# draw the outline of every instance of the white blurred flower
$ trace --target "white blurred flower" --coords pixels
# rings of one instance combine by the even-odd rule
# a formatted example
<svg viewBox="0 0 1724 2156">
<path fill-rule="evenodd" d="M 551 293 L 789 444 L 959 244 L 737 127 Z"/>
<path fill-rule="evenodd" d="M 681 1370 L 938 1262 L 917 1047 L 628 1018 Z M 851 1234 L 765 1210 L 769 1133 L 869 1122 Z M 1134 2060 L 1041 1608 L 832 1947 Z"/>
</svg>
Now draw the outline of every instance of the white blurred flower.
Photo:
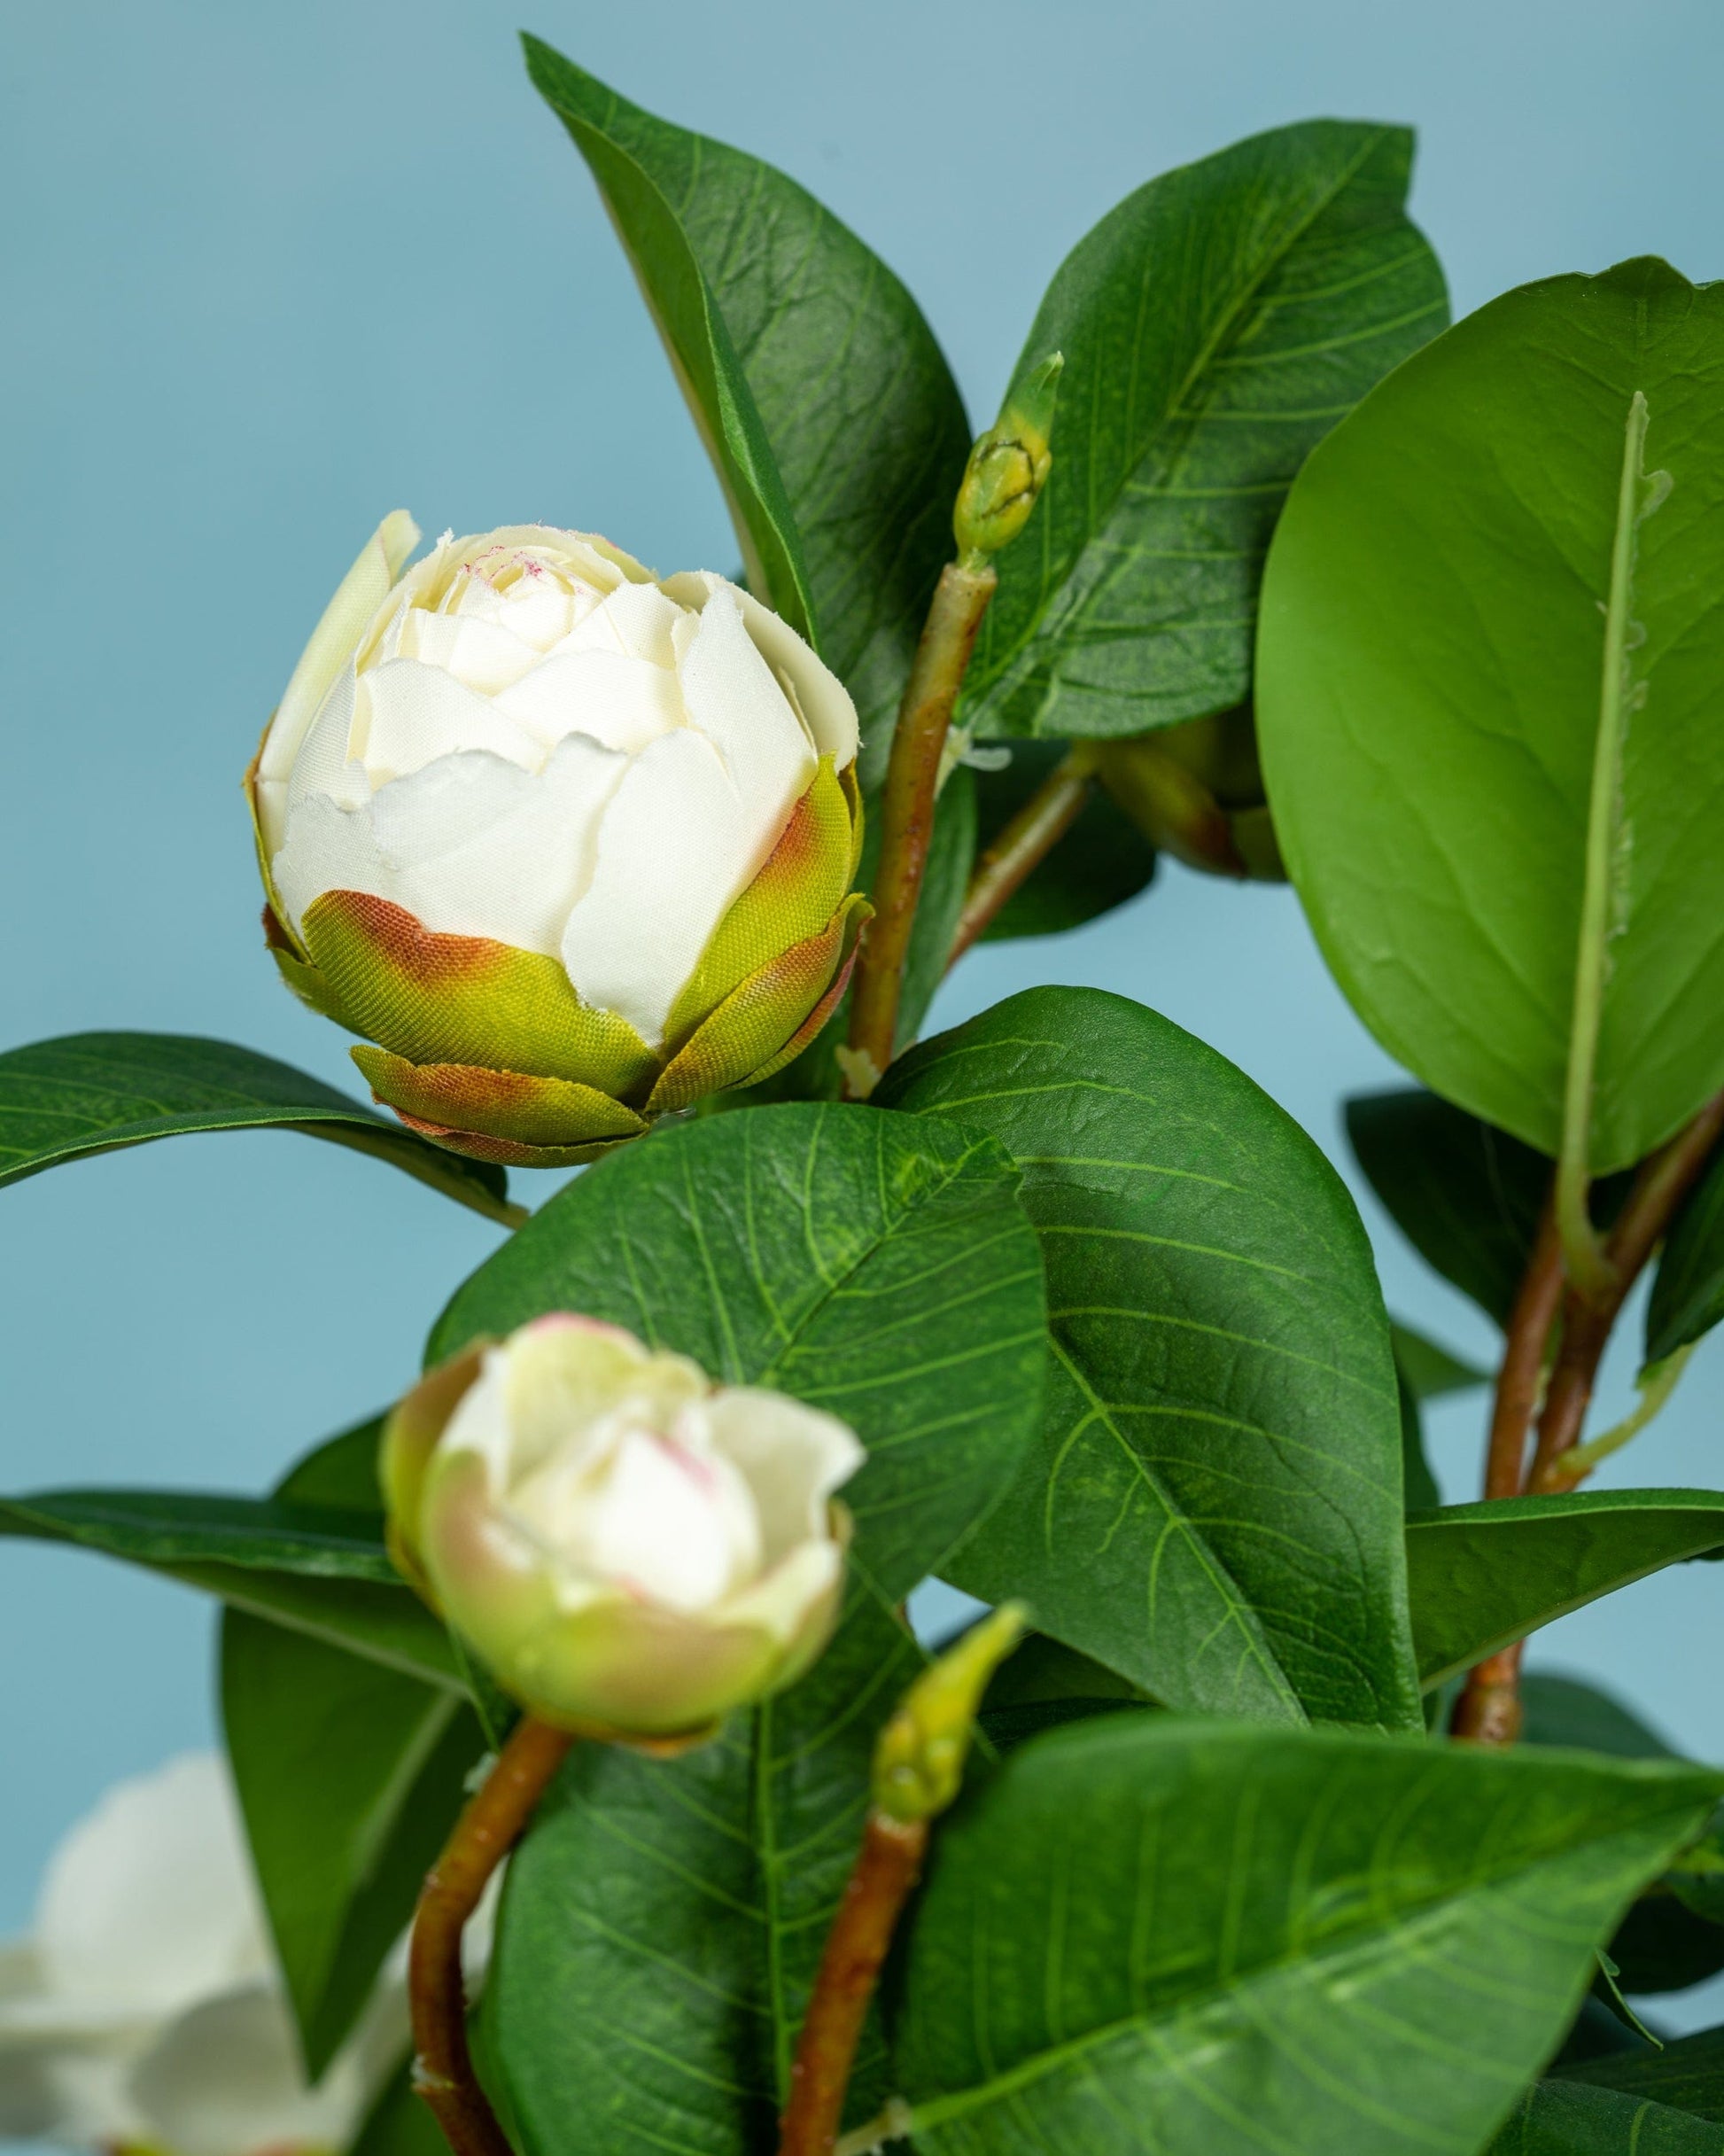
<svg viewBox="0 0 1724 2156">
<path fill-rule="evenodd" d="M 47 2139 L 70 2148 L 145 2149 L 175 2156 L 247 2156 L 344 2147 L 405 2051 L 408 2029 L 400 1970 L 387 1973 L 358 2029 L 315 2090 L 307 2087 L 226 1766 L 215 1755 L 192 1755 L 117 1786 L 62 1840 L 47 1869 L 32 1935 L 0 1947 L 0 2137 Z"/>
</svg>

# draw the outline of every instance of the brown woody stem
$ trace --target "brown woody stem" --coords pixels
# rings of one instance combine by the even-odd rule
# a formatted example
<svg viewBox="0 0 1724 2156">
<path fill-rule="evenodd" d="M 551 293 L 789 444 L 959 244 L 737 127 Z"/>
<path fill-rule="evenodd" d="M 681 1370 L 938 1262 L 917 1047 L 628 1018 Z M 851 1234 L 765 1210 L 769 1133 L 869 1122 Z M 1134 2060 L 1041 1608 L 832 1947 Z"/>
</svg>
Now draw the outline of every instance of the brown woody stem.
<svg viewBox="0 0 1724 2156">
<path fill-rule="evenodd" d="M 1560 1492 L 1577 1487 L 1588 1470 L 1564 1467 L 1563 1457 L 1579 1445 L 1602 1356 L 1625 1299 L 1707 1161 L 1724 1127 L 1724 1093 L 1715 1097 L 1664 1148 L 1642 1164 L 1604 1249 L 1609 1280 L 1602 1292 L 1589 1296 L 1578 1287 L 1571 1288 L 1563 1306 L 1563 1342 L 1539 1424 L 1538 1444 L 1528 1488 L 1536 1492 Z"/>
<path fill-rule="evenodd" d="M 933 829 L 940 768 L 951 718 L 982 620 L 998 580 L 992 566 L 952 563 L 942 572 L 915 654 L 894 735 L 881 806 L 881 846 L 872 898 L 875 913 L 864 935 L 853 987 L 849 1045 L 854 1061 L 846 1075 L 846 1096 L 865 1099 L 893 1058 L 903 973 Z"/>
<path fill-rule="evenodd" d="M 512 2156 L 511 2149 L 474 2074 L 467 2038 L 467 2005 L 462 1965 L 462 1934 L 492 1875 L 524 1831 L 546 1789 L 575 1739 L 528 1716 L 516 1726 L 480 1788 L 470 1799 L 424 1883 L 414 1918 L 409 1956 L 409 2001 L 415 2051 L 415 2086 L 431 2106 L 455 2156 Z"/>
<path fill-rule="evenodd" d="M 829 2156 L 836 2140 L 857 2045 L 873 1993 L 903 1907 L 917 1880 L 928 1839 L 928 1822 L 899 1822 L 875 1810 L 870 1813 L 858 1859 L 826 1944 L 796 2051 L 788 2101 L 781 2121 L 778 2156 Z"/>
<path fill-rule="evenodd" d="M 1566 1491 L 1585 1479 L 1592 1463 L 1573 1460 L 1603 1355 L 1624 1302 L 1724 1131 L 1724 1094 L 1719 1094 L 1662 1149 L 1643 1163 L 1602 1252 L 1601 1288 L 1564 1287 L 1561 1249 L 1553 1205 L 1547 1206 L 1513 1313 L 1495 1402 L 1486 1477 L 1486 1498 Z M 1518 1681 L 1525 1642 L 1518 1642 L 1481 1661 L 1469 1674 L 1451 1719 L 1451 1734 L 1483 1744 L 1511 1744 L 1522 1727 Z M 1560 1345 L 1544 1397 L 1533 1461 L 1523 1470 L 1526 1437 L 1538 1395 L 1539 1373 L 1560 1297 Z"/>
<path fill-rule="evenodd" d="M 1092 756 L 1087 743 L 1075 747 L 1004 827 L 982 856 L 973 874 L 947 961 L 950 968 L 982 936 L 1023 883 L 1070 829 L 1087 802 L 1092 782 Z"/>
</svg>

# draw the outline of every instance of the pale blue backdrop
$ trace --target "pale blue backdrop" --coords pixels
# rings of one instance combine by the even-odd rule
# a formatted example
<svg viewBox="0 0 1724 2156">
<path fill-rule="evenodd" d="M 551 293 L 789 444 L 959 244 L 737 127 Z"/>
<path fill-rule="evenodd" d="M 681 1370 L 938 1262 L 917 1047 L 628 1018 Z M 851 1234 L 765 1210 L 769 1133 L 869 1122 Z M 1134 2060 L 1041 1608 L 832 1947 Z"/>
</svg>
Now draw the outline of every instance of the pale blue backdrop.
<svg viewBox="0 0 1724 2156">
<path fill-rule="evenodd" d="M 664 569 L 734 563 L 719 500 L 584 167 L 524 79 L 514 39 L 522 0 L 299 0 L 292 8 L 92 0 L 0 15 L 0 214 L 4 231 L 4 786 L 0 786 L 0 1045 L 97 1025 L 226 1034 L 351 1083 L 344 1039 L 290 1001 L 263 954 L 239 772 L 333 581 L 384 510 L 405 504 L 431 533 L 535 518 L 602 529 Z M 1321 113 L 1409 120 L 1422 131 L 1415 203 L 1466 310 L 1520 279 L 1658 250 L 1696 277 L 1724 272 L 1724 147 L 1714 100 L 1724 29 L 1715 0 L 878 0 L 847 9 L 804 0 L 598 8 L 535 0 L 527 22 L 639 101 L 766 155 L 819 191 L 922 297 L 976 414 L 989 416 L 1046 276 L 1090 222 L 1149 175 L 1263 127 Z M 314 1439 L 385 1400 L 410 1377 L 430 1317 L 497 1233 L 381 1166 L 287 1134 L 188 1140 L 87 1163 L 0 1194 L 0 1488 L 130 1478 L 258 1489 Z M 113 1779 L 211 1736 L 210 1611 L 190 1594 L 76 1553 L 0 1545 L 0 1934 L 23 1922 L 53 1838 Z M 1067 938 L 984 952 L 948 987 L 936 1015 L 954 1020 L 1037 978 L 1107 985 L 1163 1009 L 1234 1057 L 1335 1152 L 1340 1096 L 1394 1077 L 1324 976 L 1292 897 L 1173 874 L 1138 905 Z M 1724 1572 L 1689 1566 L 1566 1621 L 1539 1641 L 1538 1657 L 1631 1685 L 1666 1729 L 1704 1755 L 1724 1757 L 1716 1667 Z M 1723 1350 L 1703 1350 L 1680 1403 L 1608 1478 L 1724 1483 Z M 1485 1323 L 1422 1271 L 1367 1200 L 1391 1305 L 1463 1350 L 1489 1352 Z M 1450 1494 L 1472 1491 L 1477 1403 L 1440 1414 L 1433 1444 Z"/>
</svg>

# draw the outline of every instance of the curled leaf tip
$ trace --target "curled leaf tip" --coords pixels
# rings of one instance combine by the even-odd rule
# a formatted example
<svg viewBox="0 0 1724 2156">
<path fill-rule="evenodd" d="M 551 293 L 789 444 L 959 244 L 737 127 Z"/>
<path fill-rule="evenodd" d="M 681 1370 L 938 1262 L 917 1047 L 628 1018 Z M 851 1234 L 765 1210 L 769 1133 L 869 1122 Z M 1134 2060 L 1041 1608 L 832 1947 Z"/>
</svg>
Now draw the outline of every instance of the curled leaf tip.
<svg viewBox="0 0 1724 2156">
<path fill-rule="evenodd" d="M 958 1794 L 979 1702 L 995 1670 L 1019 1643 L 1029 1616 L 1025 1604 L 1013 1602 L 1002 1605 L 948 1649 L 912 1685 L 877 1741 L 873 1772 L 873 1799 L 875 1810 L 894 1821 L 910 1823 L 929 1819 L 946 1809 Z"/>
</svg>

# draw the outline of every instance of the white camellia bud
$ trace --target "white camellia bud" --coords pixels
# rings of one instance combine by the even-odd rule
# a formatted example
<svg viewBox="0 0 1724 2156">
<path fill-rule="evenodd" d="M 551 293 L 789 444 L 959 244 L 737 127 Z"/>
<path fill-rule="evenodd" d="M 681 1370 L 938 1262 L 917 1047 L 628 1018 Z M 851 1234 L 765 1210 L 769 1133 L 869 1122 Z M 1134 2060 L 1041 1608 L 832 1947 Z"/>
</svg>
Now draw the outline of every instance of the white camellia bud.
<svg viewBox="0 0 1724 2156">
<path fill-rule="evenodd" d="M 0 1948 L 0 2135 L 95 2150 L 146 2149 L 163 2156 L 276 2156 L 345 2147 L 408 2047 L 405 1983 L 400 1962 L 386 1973 L 356 2030 L 315 2090 L 307 2088 L 224 1763 L 202 1755 L 179 1757 L 154 1773 L 120 1784 L 60 1843 L 45 1876 L 33 1934 Z"/>
<path fill-rule="evenodd" d="M 393 1413 L 384 1440 L 383 1475 L 397 1561 L 522 1704 L 543 1720 L 579 1732 L 643 1739 L 691 1734 L 802 1675 L 829 1639 L 841 1598 L 848 1519 L 831 1494 L 863 1464 L 864 1449 L 847 1426 L 773 1390 L 714 1386 L 693 1361 L 649 1350 L 625 1331 L 584 1318 L 557 1313 L 434 1370 Z"/>
<path fill-rule="evenodd" d="M 269 907 L 266 929 L 284 977 L 307 1000 L 377 1045 L 354 1051 L 377 1094 L 417 1127 L 462 1150 L 526 1164 L 560 1164 L 641 1132 L 656 1115 L 771 1073 L 813 1035 L 841 994 L 866 907 L 850 891 L 859 845 L 856 712 L 846 692 L 798 634 L 742 589 L 707 572 L 659 580 L 598 536 L 530 525 L 440 542 L 403 574 L 418 530 L 399 511 L 385 521 L 331 602 L 265 736 L 249 784 Z"/>
</svg>

